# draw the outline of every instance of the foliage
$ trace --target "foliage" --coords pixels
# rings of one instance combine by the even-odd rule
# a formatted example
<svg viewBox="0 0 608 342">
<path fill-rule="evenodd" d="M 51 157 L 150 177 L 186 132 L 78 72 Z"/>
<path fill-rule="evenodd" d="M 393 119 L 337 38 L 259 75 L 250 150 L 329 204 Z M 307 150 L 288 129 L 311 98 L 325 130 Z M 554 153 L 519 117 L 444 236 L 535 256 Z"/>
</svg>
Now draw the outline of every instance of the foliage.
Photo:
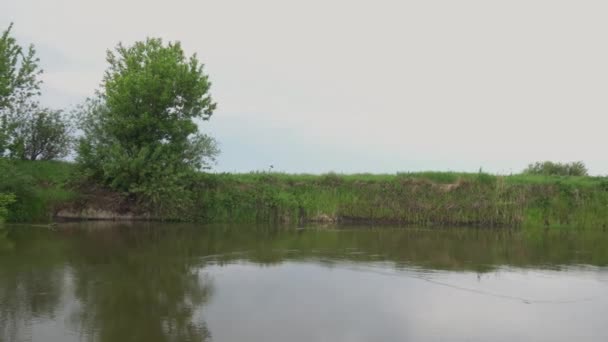
<svg viewBox="0 0 608 342">
<path fill-rule="evenodd" d="M 10 205 L 15 202 L 15 197 L 13 194 L 9 193 L 0 193 L 0 223 L 4 221 L 8 213 L 8 211 L 7 207 Z"/>
<path fill-rule="evenodd" d="M 606 229 L 608 225 L 608 177 L 576 177 L 529 175 L 497 176 L 480 173 L 461 173 L 357 174 L 336 174 L 318 175 L 271 173 L 226 174 L 196 173 L 177 174 L 172 171 L 154 170 L 155 178 L 151 178 L 139 188 L 134 189 L 139 201 L 128 200 L 125 208 L 134 213 L 143 208 L 155 218 L 185 221 L 295 224 L 318 221 L 331 218 L 343 223 L 412 225 L 420 226 L 455 225 L 472 225 L 484 227 L 522 226 L 527 229 L 546 228 L 577 228 Z M 55 161 L 25 161 L 0 159 L 0 193 L 15 193 L 17 201 L 9 206 L 8 222 L 48 221 L 54 209 L 70 203 L 105 210 L 116 210 L 115 202 L 105 202 L 107 192 L 98 193 L 95 187 L 82 184 L 78 198 L 69 185 L 77 165 Z"/>
<path fill-rule="evenodd" d="M 312 221 L 374 224 L 421 225 L 471 225 L 485 227 L 579 227 L 600 228 L 608 226 L 608 193 L 605 189 L 606 179 L 601 177 L 566 177 L 529 175 L 495 176 L 482 173 L 434 173 L 425 172 L 391 175 L 356 174 L 350 175 L 295 175 L 276 173 L 222 174 L 201 175 L 197 200 L 198 220 L 216 222 L 270 222 L 296 224 Z"/>
<path fill-rule="evenodd" d="M 13 133 L 13 141 L 9 147 L 12 156 L 24 160 L 50 160 L 64 158 L 69 152 L 72 140 L 70 122 L 64 117 L 61 111 L 51 110 L 46 108 L 38 109 L 25 114 L 20 123 L 15 125 Z"/>
<path fill-rule="evenodd" d="M 78 111 L 78 121 L 84 134 L 78 144 L 78 162 L 85 175 L 99 181 L 115 190 L 143 196 L 153 201 L 162 193 L 169 193 L 183 187 L 184 177 L 212 163 L 219 151 L 214 139 L 198 132 L 198 127 L 194 119 L 208 120 L 216 107 L 209 94 L 210 83 L 196 55 L 186 58 L 179 42 L 165 44 L 159 39 L 148 39 L 128 47 L 119 44 L 115 51 L 109 51 L 107 57 L 108 67 L 99 96 L 88 100 Z"/>
<path fill-rule="evenodd" d="M 35 56 L 36 52 L 35 49 L 31 44 L 25 52 L 23 47 L 19 46 L 14 37 L 11 36 L 12 24 L 0 35 L 0 110 L 10 109 L 14 109 L 24 101 L 38 94 L 41 81 L 37 78 L 42 72 L 38 65 L 39 59 Z"/>
<path fill-rule="evenodd" d="M 41 159 L 45 160 L 60 158 L 68 154 L 70 142 L 70 131 L 68 121 L 63 118 L 60 112 L 40 107 L 35 98 L 39 93 L 41 81 L 39 77 L 43 71 L 39 68 L 39 60 L 36 56 L 36 51 L 32 45 L 25 49 L 18 44 L 15 38 L 11 36 L 12 24 L 0 36 L 0 156 L 6 155 L 7 149 L 11 157 L 33 160 Z"/>
<path fill-rule="evenodd" d="M 29 111 L 37 105 L 31 99 L 39 94 L 40 82 L 39 77 L 42 72 L 38 65 L 39 60 L 36 56 L 36 51 L 32 45 L 25 49 L 19 45 L 11 33 L 13 25 L 11 23 L 0 37 L 0 156 L 4 153 L 10 142 L 14 125 L 22 120 L 19 114 Z"/>
<path fill-rule="evenodd" d="M 23 210 L 20 207 L 23 202 L 30 200 L 36 197 L 35 192 L 35 185 L 33 179 L 27 175 L 20 172 L 11 161 L 4 159 L 0 159 L 0 193 L 10 193 L 14 195 L 18 201 L 15 201 L 8 206 L 8 218 L 11 222 L 14 215 L 18 215 Z M 35 205 L 35 200 L 30 204 Z"/>
<path fill-rule="evenodd" d="M 104 174 L 103 165 L 107 164 L 105 151 L 109 149 L 112 138 L 104 128 L 103 122 L 107 116 L 107 107 L 103 99 L 98 96 L 93 98 L 89 98 L 74 111 L 73 116 L 77 126 L 82 131 L 82 136 L 77 141 L 76 149 L 78 153 L 76 159 L 79 168 L 84 174 L 84 179 L 103 180 Z"/>
<path fill-rule="evenodd" d="M 15 195 L 15 201 L 7 207 L 8 209 L 7 221 L 14 222 L 45 222 L 49 220 L 55 205 L 66 202 L 74 197 L 74 193 L 66 186 L 72 177 L 74 167 L 68 163 L 56 161 L 27 161 L 0 159 L 0 193 L 10 193 Z"/>
<path fill-rule="evenodd" d="M 588 171 L 586 167 L 583 162 L 577 161 L 579 162 L 563 163 L 546 161 L 544 162 L 537 162 L 529 165 L 523 172 L 525 174 L 535 175 L 556 176 L 588 176 Z"/>
</svg>

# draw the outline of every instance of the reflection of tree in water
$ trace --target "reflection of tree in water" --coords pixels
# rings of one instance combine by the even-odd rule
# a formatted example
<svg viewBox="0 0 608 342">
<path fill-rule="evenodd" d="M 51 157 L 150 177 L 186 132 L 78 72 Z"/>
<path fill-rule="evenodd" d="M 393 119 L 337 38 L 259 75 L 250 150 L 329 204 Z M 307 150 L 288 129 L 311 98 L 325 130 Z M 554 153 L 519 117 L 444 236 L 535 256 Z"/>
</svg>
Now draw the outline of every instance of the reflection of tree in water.
<svg viewBox="0 0 608 342">
<path fill-rule="evenodd" d="M 36 234 L 23 235 L 16 231 L 0 228 L 0 341 L 18 341 L 28 333 L 28 323 L 35 319 L 53 319 L 62 295 L 66 276 L 66 269 L 60 261 L 61 256 L 61 247 L 56 240 L 47 238 L 48 233 L 43 231 Z"/>
<path fill-rule="evenodd" d="M 212 294 L 211 279 L 200 273 L 200 268 L 196 258 L 190 258 L 192 240 L 172 234 L 171 238 L 163 238 L 161 231 L 143 231 L 141 226 L 136 232 L 123 226 L 123 230 L 114 228 L 95 232 L 94 238 L 83 239 L 77 246 L 79 259 L 72 261 L 76 297 L 79 301 L 79 308 L 71 315 L 71 321 L 88 340 L 101 341 L 204 341 L 210 339 L 210 334 L 204 321 L 197 322 L 195 317 L 196 310 L 208 300 Z"/>
<path fill-rule="evenodd" d="M 0 341 L 27 340 L 28 324 L 48 320 L 64 322 L 64 312 L 70 314 L 68 324 L 81 336 L 64 335 L 86 341 L 146 341 L 157 342 L 210 340 L 210 333 L 200 316 L 202 307 L 213 294 L 212 280 L 201 273 L 205 262 L 222 265 L 244 260 L 258 264 L 271 265 L 287 261 L 319 262 L 330 267 L 347 263 L 390 262 L 397 268 L 414 266 L 427 270 L 438 270 L 490 272 L 503 265 L 538 268 L 553 265 L 586 264 L 601 266 L 608 265 L 608 234 L 599 231 L 577 232 L 514 231 L 461 229 L 429 230 L 404 229 L 320 230 L 299 230 L 220 226 L 214 227 L 139 224 L 130 226 L 77 224 L 63 225 L 58 230 L 17 228 L 0 232 Z"/>
</svg>

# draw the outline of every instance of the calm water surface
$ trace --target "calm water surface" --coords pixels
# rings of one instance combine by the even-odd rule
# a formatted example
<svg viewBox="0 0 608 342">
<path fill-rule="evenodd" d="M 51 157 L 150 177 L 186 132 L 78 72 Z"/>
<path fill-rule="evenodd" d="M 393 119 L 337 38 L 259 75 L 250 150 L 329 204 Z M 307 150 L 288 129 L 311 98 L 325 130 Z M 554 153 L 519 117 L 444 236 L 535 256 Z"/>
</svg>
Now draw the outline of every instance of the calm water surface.
<svg viewBox="0 0 608 342">
<path fill-rule="evenodd" d="M 0 341 L 42 341 L 47 342 L 102 341 L 415 341 L 608 341 L 608 232 L 530 232 L 465 229 L 313 229 L 290 230 L 261 227 L 80 223 L 59 225 L 55 230 L 30 226 L 6 226 L 0 229 Z"/>
</svg>

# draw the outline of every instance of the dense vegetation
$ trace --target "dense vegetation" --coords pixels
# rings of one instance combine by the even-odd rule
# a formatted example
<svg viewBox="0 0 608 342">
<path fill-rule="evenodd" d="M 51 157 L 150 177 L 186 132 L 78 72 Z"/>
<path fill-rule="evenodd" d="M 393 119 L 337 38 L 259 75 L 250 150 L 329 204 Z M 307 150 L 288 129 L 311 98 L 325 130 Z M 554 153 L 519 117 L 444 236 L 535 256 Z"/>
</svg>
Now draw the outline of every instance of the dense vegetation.
<svg viewBox="0 0 608 342">
<path fill-rule="evenodd" d="M 87 209 L 99 210 L 109 213 L 120 211 L 139 218 L 209 222 L 267 222 L 297 224 L 309 222 L 334 223 L 381 223 L 423 225 L 530 226 L 567 226 L 604 227 L 608 221 L 608 182 L 605 178 L 589 177 L 583 162 L 565 163 L 542 162 L 531 164 L 521 175 L 501 177 L 481 173 L 407 173 L 392 175 L 290 175 L 271 173 L 231 174 L 212 174 L 200 172 L 211 164 L 219 151 L 214 139 L 199 132 L 199 124 L 212 116 L 216 106 L 210 95 L 211 83 L 196 55 L 186 56 L 179 42 L 164 43 L 161 39 L 152 38 L 126 46 L 121 44 L 107 54 L 108 67 L 97 95 L 79 106 L 69 121 L 61 111 L 44 108 L 38 103 L 41 70 L 33 46 L 26 49 L 20 46 L 11 35 L 12 24 L 0 38 L 0 217 L 13 221 L 47 221 L 60 210 L 70 211 L 78 217 Z M 76 164 L 52 161 L 68 154 L 75 139 Z M 78 128 L 78 140 L 71 134 Z"/>
<path fill-rule="evenodd" d="M 74 198 L 75 194 L 67 185 L 74 173 L 74 165 L 65 162 L 53 161 L 28 161 L 0 159 L 0 193 L 12 195 L 6 195 L 13 199 L 10 205 L 6 206 L 9 210 L 6 214 L 7 221 L 14 222 L 47 222 L 52 219 L 53 211 L 57 204 L 66 202 Z"/>
<path fill-rule="evenodd" d="M 164 44 L 160 39 L 149 39 L 129 47 L 119 45 L 114 52 L 108 52 L 107 61 L 109 65 L 105 75 L 98 99 L 90 100 L 80 113 L 80 122 L 84 135 L 79 139 L 78 154 L 78 163 L 87 180 L 98 183 L 112 190 L 126 193 L 149 210 L 164 214 L 174 212 L 176 208 L 185 206 L 189 197 L 188 188 L 188 178 L 196 171 L 205 166 L 219 152 L 213 139 L 198 132 L 198 125 L 192 120 L 197 119 L 208 120 L 216 106 L 209 95 L 210 82 L 196 56 L 186 57 L 179 43 Z"/>
<path fill-rule="evenodd" d="M 40 67 L 35 48 L 32 44 L 26 49 L 18 44 L 11 32 L 12 24 L 0 35 L 0 157 L 34 160 L 50 160 L 64 157 L 69 152 L 71 145 L 71 124 L 61 111 L 42 107 L 38 101 L 40 90 L 42 69 Z"/>
<path fill-rule="evenodd" d="M 531 175 L 495 176 L 482 173 L 445 173 L 431 172 L 384 175 L 361 174 L 355 175 L 293 175 L 273 173 L 226 174 L 195 173 L 189 179 L 189 197 L 187 203 L 174 211 L 149 212 L 147 206 L 131 201 L 128 194 L 104 191 L 69 181 L 79 171 L 76 165 L 63 162 L 19 161 L 5 164 L 2 174 L 0 192 L 15 192 L 18 200 L 10 206 L 9 221 L 47 221 L 60 209 L 81 210 L 89 208 L 108 211 L 122 210 L 158 219 L 183 221 L 210 222 L 270 223 L 295 225 L 313 222 L 325 224 L 339 223 L 417 225 L 467 225 L 487 227 L 572 227 L 605 229 L 608 222 L 608 180 L 604 177 L 545 176 Z"/>
<path fill-rule="evenodd" d="M 341 175 L 331 174 L 319 176 L 274 174 L 212 175 L 201 175 L 199 186 L 201 220 L 217 222 L 234 221 L 244 222 L 261 221 L 301 223 L 310 221 L 356 223 L 382 223 L 420 225 L 471 225 L 489 227 L 507 226 L 554 227 L 604 227 L 608 222 L 608 180 L 601 177 L 558 177 L 521 175 L 509 176 L 494 176 L 482 173 L 476 174 L 444 173 L 405 173 L 394 175 Z"/>
<path fill-rule="evenodd" d="M 523 172 L 525 174 L 537 175 L 558 176 L 587 176 L 588 172 L 586 167 L 583 162 L 562 163 L 558 163 L 549 161 L 543 162 L 537 162 L 528 166 Z"/>
<path fill-rule="evenodd" d="M 49 210 L 48 203 L 67 198 L 65 190 L 55 189 L 57 178 L 56 172 L 60 169 L 51 164 L 23 164 L 21 160 L 50 160 L 65 157 L 71 148 L 71 124 L 63 114 L 63 112 L 42 107 L 38 101 L 40 90 L 42 70 L 33 45 L 25 48 L 18 44 L 12 33 L 12 24 L 0 35 L 0 220 L 7 219 L 11 221 L 48 220 Z"/>
<path fill-rule="evenodd" d="M 15 202 L 15 196 L 12 194 L 6 194 L 0 193 L 0 223 L 2 223 L 5 219 L 8 214 L 8 210 L 7 207 Z"/>
<path fill-rule="evenodd" d="M 8 215 L 11 220 L 27 219 L 20 214 L 19 206 L 36 207 L 29 219 L 41 219 L 40 212 L 49 213 L 48 207 L 53 200 L 33 195 L 47 192 L 48 184 L 59 184 L 53 179 L 46 179 L 39 184 L 26 173 L 15 172 L 15 167 L 24 166 L 17 161 L 54 160 L 67 156 L 73 146 L 73 130 L 78 128 L 76 152 L 78 171 L 71 174 L 73 186 L 83 185 L 113 192 L 128 198 L 139 207 L 158 216 L 176 215 L 192 208 L 192 195 L 189 186 L 195 173 L 212 163 L 219 150 L 214 139 L 198 132 L 198 125 L 194 120 L 209 120 L 216 106 L 208 92 L 211 84 L 196 55 L 186 56 L 179 42 L 163 43 L 161 39 L 150 39 L 127 46 L 120 44 L 107 54 L 108 67 L 101 86 L 96 95 L 77 108 L 69 119 L 60 111 L 42 107 L 37 100 L 41 83 L 39 62 L 32 44 L 25 50 L 12 35 L 12 23 L 0 36 L 0 149 L 1 167 L 7 170 L 0 185 L 1 209 L 7 206 L 12 198 L 18 198 L 10 213 L 0 209 L 0 214 Z"/>
</svg>

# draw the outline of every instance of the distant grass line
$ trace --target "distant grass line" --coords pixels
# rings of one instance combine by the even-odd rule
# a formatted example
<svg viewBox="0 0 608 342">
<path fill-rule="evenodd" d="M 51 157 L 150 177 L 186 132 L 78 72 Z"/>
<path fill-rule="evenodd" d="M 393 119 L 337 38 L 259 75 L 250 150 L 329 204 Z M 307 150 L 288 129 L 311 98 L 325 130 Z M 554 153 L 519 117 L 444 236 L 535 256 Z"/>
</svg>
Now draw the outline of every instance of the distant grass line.
<svg viewBox="0 0 608 342">
<path fill-rule="evenodd" d="M 608 177 L 520 175 L 499 176 L 483 173 L 423 172 L 388 174 L 338 174 L 332 173 L 321 175 L 255 172 L 246 174 L 201 173 L 192 178 L 189 189 L 192 199 L 187 214 L 163 217 L 168 220 L 185 220 L 210 223 L 263 223 L 296 225 L 313 222 L 324 223 L 386 224 L 428 226 L 457 226 L 551 228 L 593 228 L 606 229 L 608 222 Z M 0 178 L 0 192 L 15 193 L 17 201 L 9 207 L 8 222 L 48 222 L 57 208 L 79 200 L 83 206 L 92 205 L 89 201 L 96 195 L 79 193 L 72 185 L 77 178 L 74 165 L 66 162 L 36 162 L 18 161 L 4 167 L 4 172 L 14 172 L 17 176 Z"/>
<path fill-rule="evenodd" d="M 532 175 L 497 176 L 481 173 L 421 172 L 417 173 L 399 173 L 394 175 L 358 174 L 296 175 L 277 173 L 224 174 L 202 175 L 199 180 L 198 202 L 201 208 L 201 221 L 220 222 L 255 222 L 300 223 L 312 221 L 333 221 L 351 223 L 385 223 L 407 225 L 464 225 L 494 227 L 605 227 L 608 222 L 608 179 L 601 177 L 538 176 Z"/>
</svg>

